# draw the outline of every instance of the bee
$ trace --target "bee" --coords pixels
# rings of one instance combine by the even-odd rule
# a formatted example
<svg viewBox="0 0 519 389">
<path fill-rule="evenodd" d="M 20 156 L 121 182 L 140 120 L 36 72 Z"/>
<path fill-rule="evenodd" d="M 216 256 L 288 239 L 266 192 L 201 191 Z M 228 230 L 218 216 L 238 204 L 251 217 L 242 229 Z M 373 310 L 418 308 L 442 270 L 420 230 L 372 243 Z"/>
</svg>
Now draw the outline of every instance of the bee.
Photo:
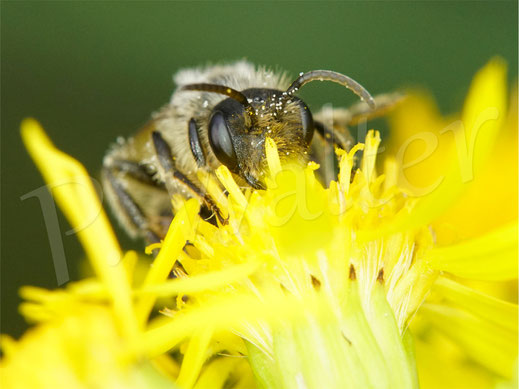
<svg viewBox="0 0 519 389">
<path fill-rule="evenodd" d="M 130 236 L 144 238 L 148 243 L 158 242 L 163 238 L 173 217 L 170 197 L 175 194 L 188 198 L 197 198 L 203 206 L 201 212 L 212 216 L 215 223 L 226 223 L 220 211 L 200 180 L 197 172 L 202 169 L 211 174 L 222 164 L 230 170 L 239 185 L 262 190 L 265 186 L 264 177 L 266 168 L 265 143 L 268 136 L 275 142 L 282 162 L 285 158 L 303 164 L 314 156 L 318 159 L 321 152 L 319 142 L 349 150 L 354 140 L 347 129 L 351 123 L 381 115 L 392 104 L 393 98 L 386 96 L 373 98 L 365 88 L 348 76 L 332 71 L 318 70 L 301 73 L 292 83 L 285 73 L 258 68 L 244 60 L 231 64 L 179 71 L 174 78 L 177 87 L 169 103 L 152 116 L 152 120 L 131 138 L 120 138 L 104 158 L 102 172 L 103 187 L 114 213 Z M 329 81 L 340 84 L 356 93 L 362 101 L 349 109 L 333 109 L 333 123 L 326 123 L 324 116 L 331 113 L 323 110 L 314 116 L 305 102 L 295 95 L 300 88 L 314 80 Z"/>
</svg>

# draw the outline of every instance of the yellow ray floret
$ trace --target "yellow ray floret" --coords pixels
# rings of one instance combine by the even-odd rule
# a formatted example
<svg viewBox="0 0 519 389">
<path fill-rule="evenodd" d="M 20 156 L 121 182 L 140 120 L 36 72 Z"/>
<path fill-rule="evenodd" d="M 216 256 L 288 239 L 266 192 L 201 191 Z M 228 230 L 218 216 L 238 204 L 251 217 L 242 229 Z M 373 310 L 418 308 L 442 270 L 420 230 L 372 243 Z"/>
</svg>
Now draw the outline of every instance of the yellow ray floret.
<svg viewBox="0 0 519 389">
<path fill-rule="evenodd" d="M 113 300 L 114 307 L 120 319 L 121 327 L 127 335 L 132 336 L 137 332 L 137 324 L 131 301 L 131 295 L 127 275 L 122 261 L 123 255 L 107 217 L 104 212 L 88 174 L 79 162 L 55 148 L 38 123 L 32 119 L 26 119 L 22 124 L 22 137 L 27 148 L 53 193 L 54 197 L 78 235 L 93 266 L 99 277 L 105 285 Z"/>
</svg>

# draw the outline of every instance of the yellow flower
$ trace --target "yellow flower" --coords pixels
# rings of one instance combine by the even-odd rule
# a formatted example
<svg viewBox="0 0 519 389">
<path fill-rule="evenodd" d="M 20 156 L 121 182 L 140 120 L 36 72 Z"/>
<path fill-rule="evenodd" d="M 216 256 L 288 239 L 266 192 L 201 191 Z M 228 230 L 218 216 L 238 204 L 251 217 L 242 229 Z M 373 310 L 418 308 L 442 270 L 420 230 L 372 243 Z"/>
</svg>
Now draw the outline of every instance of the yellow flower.
<svg viewBox="0 0 519 389">
<path fill-rule="evenodd" d="M 511 143 L 496 142 L 517 130 L 517 122 L 505 119 L 506 106 L 505 67 L 498 61 L 493 61 L 476 75 L 460 119 L 451 125 L 428 110 L 428 105 L 419 97 L 408 99 L 393 117 L 396 146 L 402 133 L 433 146 L 443 134 L 449 136 L 429 159 L 406 139 L 404 151 L 380 158 L 378 133 L 370 130 L 365 141 L 348 152 L 338 150 L 340 172 L 337 180 L 324 189 L 313 173 L 319 167 L 313 162 L 306 167 L 281 165 L 274 142 L 267 141 L 266 152 L 270 174 L 267 191 L 240 190 L 225 167 L 217 169 L 218 181 L 206 175 L 207 188 L 230 222 L 217 228 L 198 217 L 199 205 L 195 200 L 172 199 L 176 215 L 154 261 L 141 282 L 135 278 L 136 253 L 122 253 L 83 168 L 77 161 L 55 149 L 34 120 L 26 120 L 21 127 L 25 143 L 48 183 L 72 181 L 83 185 L 53 185 L 55 198 L 74 227 L 83 226 L 79 235 L 97 276 L 67 286 L 52 292 L 26 286 L 22 291 L 28 301 L 20 309 L 27 317 L 40 322 L 32 334 L 26 334 L 19 343 L 5 338 L 2 374 L 9 377 L 23 375 L 28 362 L 43 348 L 53 350 L 44 371 L 35 366 L 34 382 L 63 387 L 61 374 L 86 387 L 94 376 L 98 386 L 162 385 L 169 379 L 181 388 L 259 387 L 358 388 L 485 387 L 512 381 L 517 357 L 517 305 L 471 288 L 468 279 L 500 281 L 517 279 L 517 213 L 517 198 L 504 200 L 499 206 L 486 197 L 494 186 L 508 190 L 508 183 L 518 180 L 491 163 L 496 152 L 500 161 L 517 161 L 516 151 L 508 155 Z M 466 193 L 474 210 L 483 216 L 485 208 L 504 215 L 473 217 L 460 201 Z M 167 278 L 177 259 L 182 265 L 174 281 Z M 93 350 L 104 366 L 98 366 L 84 350 Z M 360 170 L 351 170 L 361 150 Z M 480 194 L 473 187 L 491 188 Z M 183 251 L 187 239 L 194 245 Z M 474 221 L 485 224 L 478 229 Z"/>
<path fill-rule="evenodd" d="M 442 279 L 433 289 L 434 294 L 429 300 L 436 303 L 440 300 L 448 305 L 465 308 L 460 312 L 443 309 L 432 317 L 433 324 L 419 318 L 411 324 L 416 336 L 417 359 L 422 385 L 434 388 L 441 387 L 472 388 L 489 386 L 495 378 L 475 363 L 481 363 L 501 375 L 510 367 L 517 355 L 517 246 L 518 163 L 517 152 L 517 90 L 512 94 L 507 115 L 504 109 L 505 84 L 503 66 L 498 60 L 494 60 L 476 75 L 461 117 L 452 117 L 447 120 L 439 118 L 431 99 L 423 96 L 410 98 L 400 106 L 392 119 L 393 133 L 392 148 L 397 150 L 411 139 L 437 139 L 436 147 L 427 152 L 429 158 L 422 160 L 416 159 L 425 152 L 424 144 L 411 144 L 402 164 L 410 164 L 401 182 L 421 189 L 437 181 L 445 174 L 445 156 L 454 151 L 456 161 L 463 162 L 463 157 L 455 148 L 461 139 L 445 128 L 463 125 L 466 129 L 475 118 L 485 119 L 485 113 L 494 110 L 496 123 L 501 126 L 494 147 L 485 144 L 487 140 L 476 137 L 472 147 L 485 147 L 491 155 L 461 188 L 462 195 L 452 198 L 450 208 L 431 222 L 438 246 L 445 246 L 448 251 L 436 250 L 442 257 L 442 269 L 450 272 L 449 277 L 484 294 Z M 421 312 L 425 318 L 432 313 L 427 309 L 439 307 L 426 304 Z M 498 313 L 489 310 L 485 300 L 496 306 L 501 305 Z M 509 249 L 495 250 L 495 244 L 498 240 Z M 491 320 L 493 325 L 478 322 L 483 317 Z M 492 299 L 489 295 L 503 299 L 514 304 Z M 417 116 L 424 117 L 422 121 L 413 122 Z M 498 334 L 494 339 L 486 334 Z M 487 130 L 479 127 L 479 134 Z M 471 294 L 473 301 L 465 299 Z"/>
<path fill-rule="evenodd" d="M 163 387 L 169 382 L 154 371 L 148 363 L 129 365 L 124 358 L 124 345 L 115 325 L 114 313 L 105 307 L 86 304 L 72 304 L 66 314 L 49 320 L 26 333 L 21 341 L 16 343 L 5 338 L 4 351 L 7 355 L 2 363 L 1 376 L 2 387 L 35 388 L 146 388 Z"/>
</svg>

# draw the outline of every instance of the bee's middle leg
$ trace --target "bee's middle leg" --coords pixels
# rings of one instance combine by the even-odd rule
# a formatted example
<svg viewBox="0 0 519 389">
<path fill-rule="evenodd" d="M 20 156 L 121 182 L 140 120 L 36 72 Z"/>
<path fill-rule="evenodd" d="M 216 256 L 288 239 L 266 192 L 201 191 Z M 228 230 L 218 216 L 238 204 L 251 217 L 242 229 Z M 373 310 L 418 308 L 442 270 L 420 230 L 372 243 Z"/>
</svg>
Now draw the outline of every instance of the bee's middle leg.
<svg viewBox="0 0 519 389">
<path fill-rule="evenodd" d="M 136 162 L 121 159 L 109 158 L 105 160 L 102 172 L 102 177 L 105 189 L 108 195 L 108 199 L 114 209 L 118 211 L 116 214 L 128 233 L 132 236 L 139 236 L 144 238 L 149 243 L 153 243 L 160 242 L 160 238 L 163 234 L 158 231 L 164 230 L 151 220 L 143 211 L 141 207 L 127 189 L 128 180 L 133 180 L 159 190 L 165 190 L 160 183 L 154 181 L 141 165 Z"/>
<path fill-rule="evenodd" d="M 375 108 L 371 108 L 364 102 L 360 102 L 347 109 L 343 108 L 337 108 L 325 107 L 315 115 L 314 125 L 315 129 L 319 136 L 320 140 L 312 143 L 312 148 L 311 152 L 316 161 L 321 164 L 322 168 L 321 176 L 326 184 L 332 179 L 336 178 L 338 166 L 334 148 L 337 147 L 348 152 L 355 143 L 355 139 L 352 135 L 349 129 L 359 124 L 384 115 L 391 111 L 403 100 L 404 96 L 400 93 L 392 93 L 374 96 Z"/>
<path fill-rule="evenodd" d="M 328 143 L 341 148 L 347 151 L 352 147 L 355 142 L 354 137 L 350 133 L 349 129 L 358 124 L 364 122 L 383 116 L 395 108 L 405 97 L 402 93 L 394 92 L 396 93 L 384 94 L 374 96 L 375 108 L 371 108 L 364 102 L 360 102 L 348 108 L 339 108 L 323 107 L 315 116 L 315 128 L 321 137 Z M 361 138 L 356 141 L 363 141 Z"/>
</svg>

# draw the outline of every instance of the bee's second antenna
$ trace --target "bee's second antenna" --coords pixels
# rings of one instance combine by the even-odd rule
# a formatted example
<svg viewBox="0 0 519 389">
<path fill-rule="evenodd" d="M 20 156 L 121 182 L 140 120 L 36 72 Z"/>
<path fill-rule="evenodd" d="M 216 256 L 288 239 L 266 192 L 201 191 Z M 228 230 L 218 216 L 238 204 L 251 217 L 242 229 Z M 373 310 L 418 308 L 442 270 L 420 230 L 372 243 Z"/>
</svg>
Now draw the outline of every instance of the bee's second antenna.
<svg viewBox="0 0 519 389">
<path fill-rule="evenodd" d="M 285 93 L 288 95 L 292 95 L 299 89 L 306 84 L 313 81 L 331 81 L 342 85 L 351 90 L 356 94 L 372 108 L 375 108 L 375 103 L 373 98 L 369 92 L 361 85 L 356 81 L 345 75 L 337 72 L 326 70 L 314 70 L 300 75 L 290 86 Z"/>
</svg>

